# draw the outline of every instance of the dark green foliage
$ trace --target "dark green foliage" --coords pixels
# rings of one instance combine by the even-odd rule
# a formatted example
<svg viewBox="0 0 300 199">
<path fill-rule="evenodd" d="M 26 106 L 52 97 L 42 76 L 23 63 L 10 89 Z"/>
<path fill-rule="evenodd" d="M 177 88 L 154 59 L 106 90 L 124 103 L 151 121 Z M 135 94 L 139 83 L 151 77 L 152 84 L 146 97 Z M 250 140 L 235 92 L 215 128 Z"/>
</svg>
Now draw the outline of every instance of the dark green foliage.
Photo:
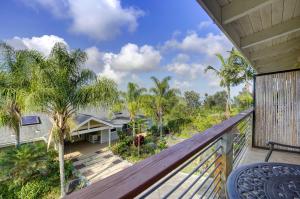
<svg viewBox="0 0 300 199">
<path fill-rule="evenodd" d="M 167 149 L 167 144 L 165 139 L 159 139 L 158 143 L 157 144 L 158 148 L 161 150 L 165 149 L 166 147 Z"/>
<path fill-rule="evenodd" d="M 241 93 L 240 91 L 238 95 L 234 97 L 234 105 L 237 109 L 238 107 L 238 111 L 241 111 L 251 107 L 253 103 L 253 97 L 251 93 L 244 89 Z"/>
<path fill-rule="evenodd" d="M 154 125 L 149 128 L 151 129 L 148 129 L 149 133 L 153 136 L 159 136 L 159 130 L 157 126 L 155 125 Z"/>
<path fill-rule="evenodd" d="M 24 199 L 25 198 L 41 198 L 49 192 L 59 186 L 60 179 L 59 176 L 59 163 L 57 159 L 57 152 L 53 150 L 47 151 L 45 143 L 34 143 L 32 144 L 23 144 L 18 149 L 12 148 L 9 150 L 3 150 L 0 155 L 0 199 L 18 198 Z M 66 179 L 70 179 L 73 175 L 73 164 L 69 161 L 65 161 L 65 175 Z"/>
<path fill-rule="evenodd" d="M 41 195 L 42 195 L 50 191 L 50 188 L 46 182 L 41 180 L 36 180 L 29 182 L 22 187 L 20 193 L 19 192 L 19 197 L 22 199 L 39 199 Z"/>
<path fill-rule="evenodd" d="M 164 139 L 160 141 L 159 137 L 153 135 L 143 136 L 144 140 L 140 146 L 138 147 L 132 145 L 133 140 L 131 135 L 128 136 L 124 133 L 118 132 L 122 136 L 118 138 L 121 139 L 111 148 L 113 152 L 114 153 L 131 162 L 136 162 L 144 159 L 159 152 L 163 149 L 166 148 L 166 142 Z M 159 136 L 159 132 L 158 135 Z"/>
<path fill-rule="evenodd" d="M 216 108 L 219 110 L 220 110 L 224 111 L 226 106 L 227 96 L 227 95 L 226 91 L 219 91 L 212 95 L 209 95 L 205 94 L 204 107 L 209 109 Z"/>
<path fill-rule="evenodd" d="M 200 94 L 192 90 L 190 91 L 188 91 L 184 92 L 184 98 L 187 104 L 187 106 L 190 110 L 194 110 L 200 107 L 201 105 L 200 98 Z"/>
</svg>

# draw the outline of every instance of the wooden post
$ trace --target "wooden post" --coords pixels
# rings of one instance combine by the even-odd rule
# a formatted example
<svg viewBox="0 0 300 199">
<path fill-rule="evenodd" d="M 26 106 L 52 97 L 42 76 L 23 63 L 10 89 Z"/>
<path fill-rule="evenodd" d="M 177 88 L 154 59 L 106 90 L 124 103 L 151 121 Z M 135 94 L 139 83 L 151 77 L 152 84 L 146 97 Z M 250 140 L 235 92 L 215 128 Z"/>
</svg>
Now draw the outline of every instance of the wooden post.
<svg viewBox="0 0 300 199">
<path fill-rule="evenodd" d="M 231 172 L 233 167 L 233 137 L 235 129 L 232 129 L 227 132 L 227 133 L 223 135 L 221 140 L 222 152 L 222 167 L 223 171 L 221 177 L 222 182 L 221 180 L 222 185 L 225 189 L 224 191 L 226 191 L 226 183 L 229 175 L 230 175 Z M 225 198 L 226 195 L 226 194 L 227 193 L 223 192 Z"/>
</svg>

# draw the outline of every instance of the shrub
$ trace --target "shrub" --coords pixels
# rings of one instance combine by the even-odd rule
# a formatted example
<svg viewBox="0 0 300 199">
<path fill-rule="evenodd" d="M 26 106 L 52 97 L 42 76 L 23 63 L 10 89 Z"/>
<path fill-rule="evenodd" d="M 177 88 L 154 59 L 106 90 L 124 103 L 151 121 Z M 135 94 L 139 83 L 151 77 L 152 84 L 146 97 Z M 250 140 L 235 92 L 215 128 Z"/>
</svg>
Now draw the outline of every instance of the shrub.
<svg viewBox="0 0 300 199">
<path fill-rule="evenodd" d="M 0 199 L 13 199 L 17 197 L 15 194 L 16 192 L 17 194 L 18 190 L 14 185 L 12 181 L 6 181 L 4 182 L 0 182 Z"/>
<path fill-rule="evenodd" d="M 24 199 L 37 199 L 41 198 L 41 195 L 50 191 L 50 187 L 48 185 L 45 181 L 36 180 L 36 181 L 29 182 L 24 186 L 21 189 L 19 196 L 19 198 Z"/>
<path fill-rule="evenodd" d="M 167 148 L 167 143 L 165 139 L 160 139 L 157 143 L 158 148 L 161 150 L 162 150 L 166 148 Z"/>
<path fill-rule="evenodd" d="M 46 195 L 54 189 L 59 188 L 59 163 L 57 159 L 57 151 L 49 151 L 48 153 L 45 144 L 34 143 L 32 144 L 26 144 L 22 145 L 17 149 L 6 150 L 1 152 L 0 157 L 0 199 L 31 198 L 41 198 Z M 73 168 L 72 163 L 69 161 L 65 161 L 65 169 L 66 179 L 72 178 Z M 59 194 L 55 194 L 54 198 L 58 198 Z"/>
<path fill-rule="evenodd" d="M 158 127 L 156 125 L 152 125 L 154 126 L 150 126 L 152 127 L 148 130 L 152 136 L 158 137 L 160 134 Z"/>
</svg>

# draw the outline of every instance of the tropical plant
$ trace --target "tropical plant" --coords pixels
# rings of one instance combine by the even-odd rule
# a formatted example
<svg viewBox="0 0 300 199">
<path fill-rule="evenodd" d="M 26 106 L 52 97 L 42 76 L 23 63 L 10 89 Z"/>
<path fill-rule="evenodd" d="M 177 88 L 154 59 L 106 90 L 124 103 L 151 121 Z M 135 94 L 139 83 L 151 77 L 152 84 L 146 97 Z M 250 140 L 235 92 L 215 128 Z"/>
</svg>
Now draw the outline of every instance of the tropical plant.
<svg viewBox="0 0 300 199">
<path fill-rule="evenodd" d="M 113 103 L 117 96 L 118 93 L 115 82 L 105 78 L 97 79 L 96 75 L 91 70 L 81 68 L 87 58 L 86 53 L 78 49 L 70 52 L 65 45 L 61 43 L 56 43 L 47 59 L 40 61 L 39 67 L 34 72 L 34 74 L 28 106 L 37 111 L 40 111 L 48 114 L 52 123 L 52 127 L 49 138 L 49 144 L 53 140 L 58 147 L 60 168 L 61 194 L 62 198 L 65 194 L 65 190 L 64 147 L 64 140 L 69 137 L 73 126 L 73 119 L 78 109 L 87 107 L 89 105 L 96 105 L 107 106 Z"/>
<path fill-rule="evenodd" d="M 137 84 L 130 82 L 129 82 L 127 87 L 127 91 L 125 94 L 125 100 L 127 108 L 128 112 L 129 110 L 130 119 L 132 127 L 133 138 L 135 138 L 136 134 L 136 116 L 138 112 L 141 108 L 141 98 L 143 94 L 146 90 L 145 88 L 140 88 Z"/>
<path fill-rule="evenodd" d="M 226 107 L 227 98 L 227 94 L 226 91 L 219 91 L 211 95 L 205 94 L 204 104 L 204 108 L 208 108 L 210 109 L 214 108 L 215 109 L 222 110 L 224 111 Z"/>
<path fill-rule="evenodd" d="M 152 106 L 158 121 L 160 133 L 160 138 L 162 138 L 163 134 L 163 120 L 164 114 L 172 109 L 174 105 L 177 101 L 176 94 L 179 93 L 179 90 L 170 88 L 169 82 L 171 79 L 170 75 L 164 78 L 160 81 L 160 80 L 153 76 L 150 78 L 152 79 L 154 83 L 154 88 L 153 86 L 150 90 L 153 95 L 153 99 L 154 103 L 153 102 L 151 106 Z"/>
<path fill-rule="evenodd" d="M 212 66 L 208 66 L 205 70 L 205 72 L 209 71 L 210 70 L 214 72 L 220 79 L 220 86 L 225 88 L 227 93 L 227 98 L 225 114 L 228 119 L 230 117 L 231 103 L 231 86 L 235 86 L 245 82 L 245 78 L 247 77 L 249 71 L 245 72 L 246 68 L 247 69 L 245 60 L 242 56 L 238 54 L 236 50 L 233 49 L 230 53 L 229 57 L 228 58 L 224 58 L 221 54 L 216 54 L 216 55 L 219 60 L 221 64 L 221 68 L 217 70 L 217 68 Z"/>
<path fill-rule="evenodd" d="M 41 55 L 35 51 L 23 50 L 16 50 L 2 42 L 0 45 L 0 86 L 0 126 L 5 126 L 12 130 L 15 135 L 16 139 L 16 147 L 18 147 L 20 143 L 20 127 L 22 115 L 25 110 L 25 103 L 26 97 L 30 87 L 31 77 L 31 69 L 32 65 L 36 63 L 36 59 Z"/>
<path fill-rule="evenodd" d="M 239 76 L 240 80 L 237 82 L 245 83 L 245 88 L 249 93 L 250 91 L 250 83 L 254 76 L 255 72 L 250 63 L 238 50 L 234 49 L 232 49 L 231 54 L 231 59 L 233 59 L 233 63 L 238 67 L 240 68 L 240 72 Z"/>
<path fill-rule="evenodd" d="M 13 179 L 16 184 L 22 185 L 26 182 L 31 178 L 34 178 L 39 175 L 42 171 L 41 169 L 45 169 L 47 160 L 47 152 L 42 144 L 31 145 L 33 144 L 26 144 L 14 149 L 8 150 L 0 154 L 0 178 Z"/>
<path fill-rule="evenodd" d="M 184 94 L 184 98 L 186 102 L 188 107 L 192 110 L 194 110 L 200 107 L 201 105 L 200 98 L 200 94 L 192 90 L 190 91 L 185 91 Z"/>
<path fill-rule="evenodd" d="M 234 97 L 234 102 L 236 106 L 239 110 L 240 111 L 244 110 L 250 107 L 253 103 L 253 98 L 251 94 L 247 89 L 246 87 L 241 93 L 240 91 L 238 95 Z"/>
</svg>

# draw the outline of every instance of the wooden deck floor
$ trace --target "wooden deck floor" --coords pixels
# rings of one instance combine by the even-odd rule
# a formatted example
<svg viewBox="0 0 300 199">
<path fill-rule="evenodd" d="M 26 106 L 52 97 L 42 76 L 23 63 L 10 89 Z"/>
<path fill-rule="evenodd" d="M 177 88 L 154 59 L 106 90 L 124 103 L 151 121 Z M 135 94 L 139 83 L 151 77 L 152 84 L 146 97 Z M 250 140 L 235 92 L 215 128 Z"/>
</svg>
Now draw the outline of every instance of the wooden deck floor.
<svg viewBox="0 0 300 199">
<path fill-rule="evenodd" d="M 268 150 L 261 149 L 255 148 L 250 147 L 252 146 L 248 146 L 241 160 L 238 165 L 239 166 L 246 164 L 248 164 L 260 162 L 264 162 L 264 160 L 268 152 Z M 272 154 L 270 160 L 269 158 L 269 162 L 280 162 L 285 163 L 296 164 L 300 165 L 300 154 L 285 152 L 274 151 Z"/>
</svg>

